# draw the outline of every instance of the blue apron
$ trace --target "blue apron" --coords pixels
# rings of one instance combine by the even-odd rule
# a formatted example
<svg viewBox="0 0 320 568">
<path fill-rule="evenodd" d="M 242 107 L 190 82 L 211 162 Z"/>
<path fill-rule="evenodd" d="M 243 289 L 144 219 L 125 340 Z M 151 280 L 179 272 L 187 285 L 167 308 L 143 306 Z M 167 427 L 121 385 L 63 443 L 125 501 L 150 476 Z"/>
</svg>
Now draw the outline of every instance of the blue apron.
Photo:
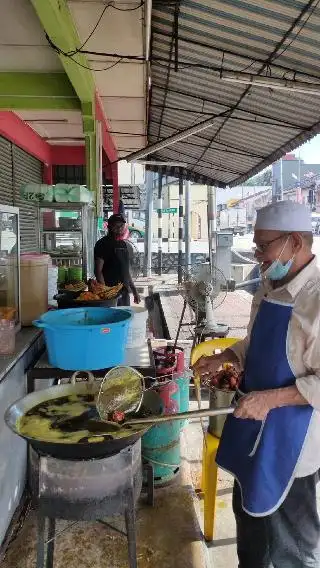
<svg viewBox="0 0 320 568">
<path fill-rule="evenodd" d="M 308 429 L 313 410 L 310 405 L 285 407 L 271 410 L 264 422 L 247 419 L 238 419 L 231 415 L 226 420 L 217 454 L 217 464 L 235 477 L 241 488 L 243 510 L 253 516 L 266 516 L 277 510 L 284 500 L 294 480 L 296 469 Z M 287 357 L 287 341 L 288 327 L 293 308 L 291 304 L 278 303 L 265 298 L 261 303 L 252 330 L 250 342 L 246 358 L 244 378 L 241 387 L 243 393 L 290 386 L 295 384 L 295 377 L 290 367 Z"/>
</svg>

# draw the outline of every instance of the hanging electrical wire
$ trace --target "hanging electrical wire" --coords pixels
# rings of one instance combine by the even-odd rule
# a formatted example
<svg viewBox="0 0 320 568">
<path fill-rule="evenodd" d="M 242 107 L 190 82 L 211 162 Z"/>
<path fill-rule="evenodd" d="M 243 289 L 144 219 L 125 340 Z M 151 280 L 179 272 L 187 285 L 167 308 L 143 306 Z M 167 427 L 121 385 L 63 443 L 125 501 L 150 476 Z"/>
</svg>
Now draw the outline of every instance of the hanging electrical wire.
<svg viewBox="0 0 320 568">
<path fill-rule="evenodd" d="M 81 67 L 92 71 L 99 72 L 107 71 L 112 69 L 124 61 L 134 61 L 143 63 L 147 62 L 144 56 L 125 54 L 99 52 L 83 49 L 93 36 L 100 24 L 107 10 L 112 9 L 122 12 L 133 12 L 143 7 L 145 3 L 144 0 L 132 8 L 121 8 L 115 5 L 115 1 L 113 0 L 105 5 L 96 23 L 90 33 L 80 47 L 75 50 L 67 52 L 63 51 L 60 47 L 53 43 L 50 37 L 46 34 L 47 39 L 50 45 L 58 54 L 70 58 L 73 62 Z M 315 4 L 312 7 L 312 2 L 309 2 L 310 11 L 305 21 L 300 24 L 299 18 L 307 13 L 308 6 L 305 10 L 303 15 L 301 13 L 292 26 L 291 31 L 298 25 L 301 27 L 287 45 L 279 53 L 275 53 L 270 59 L 267 64 L 265 74 L 270 77 L 272 76 L 271 66 L 275 60 L 279 58 L 292 44 L 297 38 L 319 5 L 320 0 L 316 0 Z M 74 57 L 79 54 L 118 59 L 107 66 L 100 68 L 95 68 L 80 62 Z M 200 63 L 180 61 L 177 67 L 177 71 L 181 71 L 192 68 L 221 73 L 221 67 Z M 152 56 L 150 59 L 151 64 L 166 67 L 172 62 L 169 58 Z M 248 70 L 255 64 L 261 61 L 253 59 L 249 64 L 241 69 L 228 69 L 229 71 L 240 72 L 244 72 Z M 286 73 L 293 72 L 295 79 L 298 72 L 302 76 L 305 74 L 289 68 Z M 162 6 L 162 2 L 158 0 L 154 0 L 154 5 Z M 170 3 L 166 5 L 174 8 L 175 2 Z M 224 58 L 224 52 L 222 49 L 222 61 Z"/>
<path fill-rule="evenodd" d="M 285 53 L 292 44 L 298 37 L 306 25 L 316 9 L 319 5 L 320 4 L 320 0 L 317 0 L 314 5 L 315 6 L 312 6 L 309 14 L 305 21 L 303 22 L 302 23 L 298 31 L 290 41 L 283 49 L 280 53 L 276 54 L 275 55 L 271 60 L 270 63 L 272 63 L 281 56 Z"/>
<path fill-rule="evenodd" d="M 114 0 L 109 2 L 108 2 L 103 9 L 97 21 L 92 30 L 83 43 L 79 48 L 71 52 L 68 52 L 68 55 L 71 56 L 76 54 L 79 53 L 88 42 L 94 34 L 103 18 L 106 12 L 109 8 L 122 12 L 131 12 L 135 11 L 139 9 L 144 5 L 144 1 L 142 1 L 136 6 L 132 8 L 120 8 L 116 6 Z"/>
<path fill-rule="evenodd" d="M 73 56 L 69 57 L 78 65 L 83 68 L 92 71 L 97 72 L 108 71 L 117 66 L 122 60 L 122 58 L 119 58 L 118 61 L 115 62 L 107 67 L 96 69 L 98 68 L 93 68 L 85 65 L 75 60 Z"/>
</svg>

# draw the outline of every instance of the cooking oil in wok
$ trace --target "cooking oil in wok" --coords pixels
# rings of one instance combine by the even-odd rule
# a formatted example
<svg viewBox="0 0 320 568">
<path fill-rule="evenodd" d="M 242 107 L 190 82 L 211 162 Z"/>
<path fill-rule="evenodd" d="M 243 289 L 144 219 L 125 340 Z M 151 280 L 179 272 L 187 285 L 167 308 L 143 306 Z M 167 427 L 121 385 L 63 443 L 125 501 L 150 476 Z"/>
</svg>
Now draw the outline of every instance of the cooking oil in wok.
<svg viewBox="0 0 320 568">
<path fill-rule="evenodd" d="M 55 426 L 57 419 L 67 419 L 79 416 L 87 411 L 96 407 L 94 395 L 90 394 L 83 395 L 75 394 L 43 402 L 31 409 L 17 421 L 17 430 L 21 435 L 41 441 L 56 443 L 96 443 L 106 441 L 109 439 L 118 439 L 140 431 L 142 426 L 133 428 L 125 426 L 118 431 L 113 432 L 110 434 L 95 436 L 86 429 L 70 431 L 66 431 Z"/>
</svg>

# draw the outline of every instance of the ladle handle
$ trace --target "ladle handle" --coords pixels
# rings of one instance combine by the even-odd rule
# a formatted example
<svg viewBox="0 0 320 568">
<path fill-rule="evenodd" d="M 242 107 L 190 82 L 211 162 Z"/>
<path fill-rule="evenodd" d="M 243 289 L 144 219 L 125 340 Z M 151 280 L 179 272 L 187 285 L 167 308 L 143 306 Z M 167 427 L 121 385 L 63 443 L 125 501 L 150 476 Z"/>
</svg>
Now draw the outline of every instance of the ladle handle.
<svg viewBox="0 0 320 568">
<path fill-rule="evenodd" d="M 215 416 L 231 414 L 234 412 L 235 408 L 234 406 L 215 409 L 203 409 L 199 410 L 180 413 L 146 417 L 144 418 L 138 418 L 126 420 L 126 425 L 143 424 L 155 424 L 172 421 L 173 420 L 180 420 L 196 418 L 202 418 L 208 416 Z"/>
</svg>

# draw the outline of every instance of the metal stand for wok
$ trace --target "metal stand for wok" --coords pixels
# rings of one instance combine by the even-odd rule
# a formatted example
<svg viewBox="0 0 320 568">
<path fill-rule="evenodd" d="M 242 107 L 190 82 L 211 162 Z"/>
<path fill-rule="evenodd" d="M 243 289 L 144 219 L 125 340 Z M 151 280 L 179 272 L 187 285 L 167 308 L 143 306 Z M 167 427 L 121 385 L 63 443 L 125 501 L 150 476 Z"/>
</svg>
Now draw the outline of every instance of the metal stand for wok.
<svg viewBox="0 0 320 568">
<path fill-rule="evenodd" d="M 38 516 L 37 568 L 54 568 L 54 549 L 56 533 L 56 519 L 63 519 L 71 521 L 97 521 L 127 536 L 129 564 L 129 568 L 137 568 L 136 545 L 136 503 L 140 495 L 142 484 L 141 453 L 141 439 L 132 446 L 115 455 L 100 460 L 68 461 L 40 455 L 31 448 L 30 453 L 30 479 L 31 489 Z M 123 513 L 127 532 L 123 533 L 102 519 Z M 148 495 L 148 502 L 152 501 L 153 495 L 152 490 Z"/>
</svg>

